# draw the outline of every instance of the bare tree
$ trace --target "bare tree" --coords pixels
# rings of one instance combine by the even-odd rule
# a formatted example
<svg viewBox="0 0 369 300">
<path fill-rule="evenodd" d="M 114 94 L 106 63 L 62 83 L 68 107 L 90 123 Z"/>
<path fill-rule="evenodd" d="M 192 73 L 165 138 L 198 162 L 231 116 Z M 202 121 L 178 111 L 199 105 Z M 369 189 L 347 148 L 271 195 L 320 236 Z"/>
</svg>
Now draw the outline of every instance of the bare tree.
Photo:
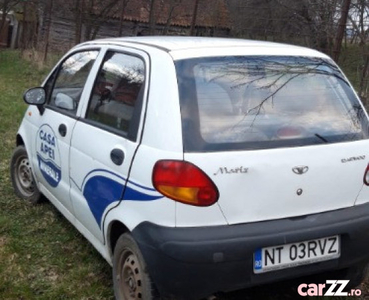
<svg viewBox="0 0 369 300">
<path fill-rule="evenodd" d="M 193 11 L 191 24 L 190 35 L 193 36 L 195 32 L 195 29 L 197 17 L 199 2 L 201 0 L 194 0 L 194 7 Z"/>
<path fill-rule="evenodd" d="M 366 105 L 367 103 L 367 97 L 369 84 L 368 80 L 369 76 L 369 49 L 368 44 L 369 32 L 367 26 L 367 21 L 366 21 L 369 10 L 369 1 L 365 0 L 353 0 L 351 9 L 348 18 L 350 22 L 350 30 L 357 41 L 361 52 L 363 64 L 359 73 L 359 88 L 358 93 L 363 99 Z"/>
<path fill-rule="evenodd" d="M 123 27 L 123 23 L 126 9 L 128 4 L 131 1 L 129 0 L 121 0 L 120 14 L 119 27 L 119 32 L 118 36 L 122 36 Z"/>
<path fill-rule="evenodd" d="M 346 25 L 348 18 L 349 9 L 350 9 L 351 0 L 345 0 L 342 7 L 341 17 L 339 21 L 339 25 L 336 36 L 335 46 L 333 52 L 333 56 L 334 60 L 338 62 L 339 57 L 343 39 L 346 29 Z"/>
<path fill-rule="evenodd" d="M 99 0 L 101 1 L 93 0 L 82 0 L 84 3 L 84 11 L 81 13 L 84 13 L 83 20 L 85 27 L 85 39 L 90 40 L 95 39 L 99 31 L 102 24 L 109 19 L 111 15 L 117 13 L 119 9 L 117 5 L 120 0 Z"/>
<path fill-rule="evenodd" d="M 169 29 L 171 25 L 172 20 L 178 16 L 180 12 L 181 11 L 178 11 L 179 6 L 182 4 L 182 0 L 169 0 L 169 7 L 165 25 L 163 31 L 163 35 L 167 35 Z"/>
<path fill-rule="evenodd" d="M 161 4 L 156 0 L 145 0 L 141 3 L 143 3 L 143 7 L 148 13 L 149 33 L 150 35 L 154 35 L 156 31 L 157 13 L 157 9 L 158 3 Z"/>
<path fill-rule="evenodd" d="M 333 47 L 333 43 L 340 13 L 340 3 L 344 0 L 298 0 L 300 1 L 291 0 L 227 0 L 234 26 L 233 33 L 237 36 L 250 38 L 289 42 L 310 46 L 329 53 Z"/>
<path fill-rule="evenodd" d="M 54 2 L 54 0 L 50 0 L 47 11 L 48 18 L 48 22 L 46 32 L 45 48 L 44 49 L 43 61 L 46 62 L 48 54 L 49 47 L 50 31 L 52 24 L 51 25 L 52 19 L 52 14 Z"/>
<path fill-rule="evenodd" d="M 155 15 L 156 11 L 155 10 L 155 6 L 156 0 L 149 0 L 149 26 L 150 34 L 153 35 L 155 34 L 156 20 Z"/>
<path fill-rule="evenodd" d="M 77 44 L 81 42 L 82 32 L 83 19 L 84 5 L 84 1 L 86 0 L 75 0 L 74 14 L 75 18 L 75 44 Z"/>
</svg>

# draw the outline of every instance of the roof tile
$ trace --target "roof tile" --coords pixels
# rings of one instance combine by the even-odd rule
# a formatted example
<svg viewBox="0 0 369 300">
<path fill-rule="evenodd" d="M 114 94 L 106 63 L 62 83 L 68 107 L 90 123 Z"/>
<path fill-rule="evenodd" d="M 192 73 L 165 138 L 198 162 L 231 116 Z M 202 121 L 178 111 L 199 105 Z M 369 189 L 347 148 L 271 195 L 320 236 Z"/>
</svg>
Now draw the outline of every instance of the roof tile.
<svg viewBox="0 0 369 300">
<path fill-rule="evenodd" d="M 165 25 L 170 17 L 170 25 L 174 25 L 187 27 L 191 26 L 192 16 L 194 10 L 195 0 L 155 0 L 155 7 L 154 7 L 156 23 Z M 199 0 L 199 3 L 197 15 L 196 26 L 226 28 L 230 28 L 230 21 L 229 12 L 225 0 Z M 124 20 L 133 21 L 148 23 L 149 21 L 149 5 L 147 0 L 132 0 L 129 1 L 125 10 Z M 116 10 L 111 16 L 113 18 L 120 19 L 120 11 Z"/>
</svg>

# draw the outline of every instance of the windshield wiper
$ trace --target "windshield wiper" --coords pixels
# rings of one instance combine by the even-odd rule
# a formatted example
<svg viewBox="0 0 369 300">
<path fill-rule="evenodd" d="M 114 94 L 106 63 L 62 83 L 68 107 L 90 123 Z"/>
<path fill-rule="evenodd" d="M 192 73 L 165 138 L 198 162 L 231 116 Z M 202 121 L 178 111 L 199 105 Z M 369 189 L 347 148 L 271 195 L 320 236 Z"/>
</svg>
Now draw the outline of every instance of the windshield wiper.
<svg viewBox="0 0 369 300">
<path fill-rule="evenodd" d="M 315 132 L 315 136 L 318 137 L 318 138 L 326 143 L 329 143 L 329 141 L 322 136 L 316 133 Z"/>
</svg>

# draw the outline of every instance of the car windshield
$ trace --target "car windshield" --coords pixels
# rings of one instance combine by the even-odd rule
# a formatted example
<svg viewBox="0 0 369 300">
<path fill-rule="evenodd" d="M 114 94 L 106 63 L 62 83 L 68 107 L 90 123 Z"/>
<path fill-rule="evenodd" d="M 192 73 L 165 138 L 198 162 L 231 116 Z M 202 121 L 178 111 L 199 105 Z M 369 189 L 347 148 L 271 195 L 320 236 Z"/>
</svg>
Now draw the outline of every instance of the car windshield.
<svg viewBox="0 0 369 300">
<path fill-rule="evenodd" d="M 368 138 L 368 127 L 366 115 L 350 86 L 340 71 L 331 61 L 319 58 L 267 56 L 230 56 L 224 57 L 199 58 L 176 61 L 176 67 L 180 98 L 184 144 L 185 151 L 191 152 L 270 148 L 311 145 L 319 143 L 333 143 L 360 140 Z"/>
</svg>

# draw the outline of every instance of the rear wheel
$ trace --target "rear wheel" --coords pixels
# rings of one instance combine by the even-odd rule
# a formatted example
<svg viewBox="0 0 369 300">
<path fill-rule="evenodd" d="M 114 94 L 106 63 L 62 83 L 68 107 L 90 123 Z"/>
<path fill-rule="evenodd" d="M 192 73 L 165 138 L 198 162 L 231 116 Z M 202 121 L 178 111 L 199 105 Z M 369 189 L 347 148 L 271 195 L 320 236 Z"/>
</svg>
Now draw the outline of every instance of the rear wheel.
<svg viewBox="0 0 369 300">
<path fill-rule="evenodd" d="M 117 300 L 132 300 L 139 299 L 150 300 L 155 299 L 154 294 L 154 288 L 147 270 L 146 265 L 137 244 L 130 234 L 126 233 L 121 235 L 117 242 L 114 250 L 113 265 L 113 279 L 115 296 Z"/>
<path fill-rule="evenodd" d="M 41 194 L 34 180 L 30 163 L 26 150 L 24 146 L 18 146 L 14 151 L 11 160 L 10 165 L 11 179 L 13 187 L 17 196 L 23 199 L 28 201 L 33 204 L 40 202 L 41 198 Z"/>
<path fill-rule="evenodd" d="M 348 269 L 347 270 L 346 276 L 345 279 L 351 281 L 347 284 L 349 285 L 346 287 L 350 289 L 355 288 L 361 284 L 366 278 L 368 274 L 369 265 L 368 264 L 364 264 L 364 265 L 355 266 Z"/>
<path fill-rule="evenodd" d="M 350 290 L 355 288 L 361 284 L 366 278 L 368 274 L 368 265 L 366 262 L 361 264 L 352 266 L 348 268 L 331 271 L 305 277 L 303 277 L 303 282 L 305 282 L 326 283 L 326 280 L 350 280 L 345 288 L 346 291 L 350 291 Z"/>
</svg>

